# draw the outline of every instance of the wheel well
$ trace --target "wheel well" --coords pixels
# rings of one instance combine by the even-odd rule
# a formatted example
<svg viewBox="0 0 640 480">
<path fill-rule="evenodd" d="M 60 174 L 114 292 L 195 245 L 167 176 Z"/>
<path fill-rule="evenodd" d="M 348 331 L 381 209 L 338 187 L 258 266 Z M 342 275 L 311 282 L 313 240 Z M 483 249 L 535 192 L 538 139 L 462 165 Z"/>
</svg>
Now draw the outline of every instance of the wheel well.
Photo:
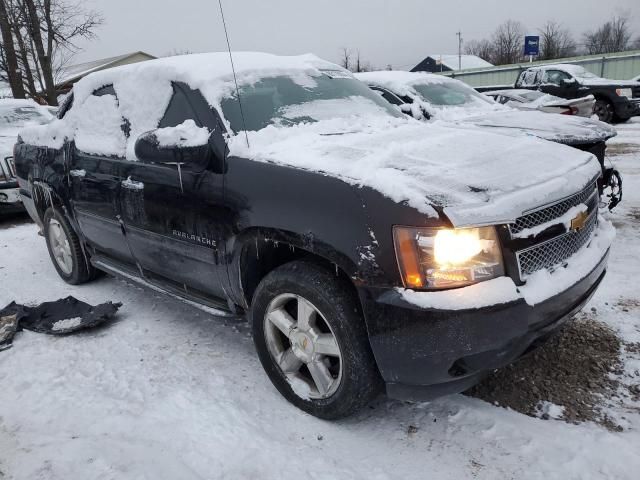
<svg viewBox="0 0 640 480">
<path fill-rule="evenodd" d="M 44 222 L 44 216 L 48 208 L 52 206 L 55 207 L 61 207 L 63 204 L 61 200 L 55 192 L 55 191 L 51 186 L 44 182 L 36 181 L 33 184 L 31 193 L 35 208 L 41 222 Z"/>
<path fill-rule="evenodd" d="M 263 239 L 259 239 L 247 245 L 242 252 L 240 271 L 243 294 L 247 306 L 251 305 L 253 296 L 259 284 L 265 276 L 278 267 L 295 260 L 306 260 L 311 261 L 334 273 L 351 291 L 359 306 L 360 303 L 355 286 L 347 273 L 335 263 L 321 256 L 307 250 L 286 243 Z"/>
</svg>

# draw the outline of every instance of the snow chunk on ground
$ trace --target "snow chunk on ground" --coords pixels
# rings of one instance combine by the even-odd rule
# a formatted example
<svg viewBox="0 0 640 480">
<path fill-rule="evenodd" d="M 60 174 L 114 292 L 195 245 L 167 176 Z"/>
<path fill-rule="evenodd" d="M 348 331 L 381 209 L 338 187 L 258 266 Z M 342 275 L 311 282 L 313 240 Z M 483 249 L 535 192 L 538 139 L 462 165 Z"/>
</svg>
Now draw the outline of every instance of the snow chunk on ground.
<svg viewBox="0 0 640 480">
<path fill-rule="evenodd" d="M 538 418 L 545 418 L 560 419 L 564 416 L 565 407 L 558 405 L 548 401 L 542 401 L 538 406 Z"/>
<path fill-rule="evenodd" d="M 206 145 L 208 141 L 210 133 L 206 127 L 198 127 L 194 120 L 190 119 L 175 127 L 158 128 L 155 132 L 160 147 L 166 148 L 171 147 L 193 147 Z"/>
<path fill-rule="evenodd" d="M 69 329 L 74 328 L 80 325 L 82 318 L 80 317 L 76 317 L 74 318 L 64 319 L 56 322 L 52 327 L 52 331 L 60 331 Z"/>
</svg>

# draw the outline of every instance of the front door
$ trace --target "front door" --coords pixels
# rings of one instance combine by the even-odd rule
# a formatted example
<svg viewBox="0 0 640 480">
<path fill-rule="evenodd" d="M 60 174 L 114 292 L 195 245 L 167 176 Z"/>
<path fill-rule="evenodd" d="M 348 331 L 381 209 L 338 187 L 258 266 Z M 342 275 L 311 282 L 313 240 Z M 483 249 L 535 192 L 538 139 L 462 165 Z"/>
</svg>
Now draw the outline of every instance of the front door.
<svg viewBox="0 0 640 480">
<path fill-rule="evenodd" d="M 543 75 L 540 88 L 542 92 L 562 98 L 569 99 L 576 98 L 579 85 L 571 75 L 563 71 L 557 70 L 546 70 Z"/>
<path fill-rule="evenodd" d="M 112 87 L 105 87 L 96 91 L 80 105 L 72 107 L 72 113 L 82 120 L 78 125 L 75 134 L 75 141 L 69 146 L 71 197 L 74 214 L 84 237 L 95 250 L 120 261 L 131 263 L 132 257 L 126 243 L 119 217 L 120 167 L 124 162 L 126 140 L 122 126 L 123 122 L 118 109 L 117 99 Z"/>
<path fill-rule="evenodd" d="M 201 159 L 178 165 L 131 162 L 122 170 L 123 180 L 119 198 L 128 241 L 139 264 L 148 280 L 171 285 L 187 294 L 224 298 L 227 281 L 226 268 L 224 264 L 224 235 L 221 230 L 224 224 L 224 197 L 222 172 Z M 213 114 L 200 94 L 183 85 L 174 85 L 174 95 L 160 124 L 160 128 L 180 126 L 185 120 L 194 120 L 199 127 L 204 126 L 222 138 Z"/>
</svg>

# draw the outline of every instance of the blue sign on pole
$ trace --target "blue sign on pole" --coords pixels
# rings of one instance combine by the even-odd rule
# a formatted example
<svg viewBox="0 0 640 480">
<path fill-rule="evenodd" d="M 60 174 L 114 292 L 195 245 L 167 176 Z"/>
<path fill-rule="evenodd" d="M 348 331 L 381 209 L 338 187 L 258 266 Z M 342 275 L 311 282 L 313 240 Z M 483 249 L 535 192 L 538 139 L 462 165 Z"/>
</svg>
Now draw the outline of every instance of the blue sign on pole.
<svg viewBox="0 0 640 480">
<path fill-rule="evenodd" d="M 540 36 L 525 36 L 525 45 L 524 52 L 525 56 L 538 56 L 540 49 Z"/>
</svg>

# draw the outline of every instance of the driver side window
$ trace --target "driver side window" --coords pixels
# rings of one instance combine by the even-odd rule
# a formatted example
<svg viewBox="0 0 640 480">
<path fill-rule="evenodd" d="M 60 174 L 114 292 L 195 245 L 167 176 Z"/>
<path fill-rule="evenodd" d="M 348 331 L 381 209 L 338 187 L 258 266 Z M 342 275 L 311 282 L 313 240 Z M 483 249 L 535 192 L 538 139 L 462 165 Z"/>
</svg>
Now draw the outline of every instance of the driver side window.
<svg viewBox="0 0 640 480">
<path fill-rule="evenodd" d="M 567 73 L 562 71 L 556 70 L 547 70 L 543 76 L 542 83 L 547 84 L 551 84 L 560 86 L 564 83 L 562 81 L 573 78 Z"/>
<path fill-rule="evenodd" d="M 75 118 L 76 127 L 75 134 L 75 140 L 76 148 L 82 152 L 92 155 L 100 155 L 120 158 L 124 158 L 126 153 L 126 131 L 123 127 L 124 121 L 119 109 L 118 99 L 112 86 L 106 86 L 97 90 L 81 104 L 74 107 L 72 111 Z"/>
</svg>

